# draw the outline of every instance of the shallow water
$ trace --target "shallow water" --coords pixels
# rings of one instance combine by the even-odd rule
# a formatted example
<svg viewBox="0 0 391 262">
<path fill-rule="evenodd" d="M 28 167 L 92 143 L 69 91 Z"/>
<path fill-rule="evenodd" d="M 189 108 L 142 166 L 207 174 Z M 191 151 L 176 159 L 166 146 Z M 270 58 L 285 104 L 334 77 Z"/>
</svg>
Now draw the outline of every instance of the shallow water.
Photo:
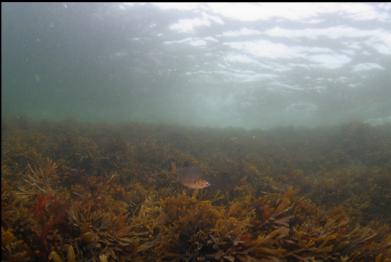
<svg viewBox="0 0 391 262">
<path fill-rule="evenodd" d="M 2 261 L 288 261 L 391 261 L 391 105 L 390 101 L 391 29 L 390 4 L 386 3 L 235 3 L 48 3 L 2 3 L 2 146 L 1 150 L 2 224 Z M 172 171 L 172 163 L 176 163 L 178 174 Z"/>
<path fill-rule="evenodd" d="M 71 118 L 89 122 L 114 122 L 133 121 L 153 123 L 216 127 L 269 128 L 277 126 L 315 126 L 357 121 L 367 121 L 374 124 L 389 123 L 391 114 L 390 67 L 391 63 L 390 34 L 391 29 L 390 6 L 386 3 L 371 3 L 343 4 L 333 3 L 309 4 L 302 3 L 226 4 L 211 3 L 193 4 L 124 4 L 120 3 L 90 4 L 83 3 L 19 4 L 6 3 L 2 5 L 2 102 L 3 116 L 26 115 L 35 118 L 57 120 Z"/>
</svg>

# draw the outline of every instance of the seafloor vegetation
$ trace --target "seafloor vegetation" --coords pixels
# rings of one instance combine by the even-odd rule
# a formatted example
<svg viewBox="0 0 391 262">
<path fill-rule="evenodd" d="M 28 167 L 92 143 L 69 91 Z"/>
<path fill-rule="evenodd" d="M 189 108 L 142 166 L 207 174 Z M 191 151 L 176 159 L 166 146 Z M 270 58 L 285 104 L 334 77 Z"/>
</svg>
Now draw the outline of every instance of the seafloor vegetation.
<svg viewBox="0 0 391 262">
<path fill-rule="evenodd" d="M 364 124 L 354 123 L 334 127 L 310 129 L 282 128 L 266 131 L 256 130 L 191 128 L 142 124 L 114 125 L 83 124 L 71 121 L 58 123 L 50 122 L 36 122 L 21 119 L 2 122 L 1 192 L 2 196 L 2 261 L 9 261 L 226 261 L 391 261 L 391 126 L 372 127 Z M 203 170 L 211 186 L 197 192 L 183 187 L 169 171 L 171 159 L 179 165 L 187 161 Z"/>
</svg>

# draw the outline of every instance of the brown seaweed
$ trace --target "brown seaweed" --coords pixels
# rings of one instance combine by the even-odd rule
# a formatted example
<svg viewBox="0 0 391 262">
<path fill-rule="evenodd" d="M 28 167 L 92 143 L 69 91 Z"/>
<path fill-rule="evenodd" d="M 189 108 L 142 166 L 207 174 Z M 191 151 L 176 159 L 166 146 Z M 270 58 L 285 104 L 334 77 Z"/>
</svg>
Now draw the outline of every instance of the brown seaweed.
<svg viewBox="0 0 391 262">
<path fill-rule="evenodd" d="M 2 137 L 2 254 L 5 261 L 263 261 L 391 261 L 390 203 L 391 195 L 390 161 L 391 157 L 391 127 L 344 126 L 332 129 L 288 133 L 281 131 L 251 133 L 235 130 L 187 129 L 179 127 L 141 125 L 114 126 L 55 123 L 30 123 L 21 127 L 10 122 Z M 188 161 L 206 170 L 212 185 L 192 197 L 192 191 L 182 187 L 168 171 L 166 164 L 173 159 L 181 163 Z"/>
</svg>

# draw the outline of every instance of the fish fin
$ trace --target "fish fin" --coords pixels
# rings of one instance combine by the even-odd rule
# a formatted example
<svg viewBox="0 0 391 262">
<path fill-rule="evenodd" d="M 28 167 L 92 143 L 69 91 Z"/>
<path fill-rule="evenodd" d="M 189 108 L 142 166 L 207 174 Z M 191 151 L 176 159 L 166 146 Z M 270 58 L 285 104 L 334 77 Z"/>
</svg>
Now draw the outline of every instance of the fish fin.
<svg viewBox="0 0 391 262">
<path fill-rule="evenodd" d="M 176 169 L 176 165 L 174 161 L 172 161 L 170 162 L 171 170 L 171 171 L 173 174 L 177 174 Z"/>
<path fill-rule="evenodd" d="M 197 199 L 198 194 L 199 190 L 200 189 L 195 189 L 192 194 L 192 198 L 195 199 Z"/>
</svg>

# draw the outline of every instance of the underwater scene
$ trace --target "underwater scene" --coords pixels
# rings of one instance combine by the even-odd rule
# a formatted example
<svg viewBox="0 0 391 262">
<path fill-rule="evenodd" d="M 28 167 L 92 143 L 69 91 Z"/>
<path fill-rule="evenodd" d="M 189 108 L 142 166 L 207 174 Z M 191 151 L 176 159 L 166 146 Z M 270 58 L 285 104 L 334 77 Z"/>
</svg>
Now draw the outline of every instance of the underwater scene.
<svg viewBox="0 0 391 262">
<path fill-rule="evenodd" d="M 2 67 L 1 110 L 1 261 L 107 262 L 118 261 L 170 261 L 273 262 L 358 261 L 391 262 L 391 3 L 140 3 L 57 3 L 2 3 L 1 33 Z"/>
</svg>

